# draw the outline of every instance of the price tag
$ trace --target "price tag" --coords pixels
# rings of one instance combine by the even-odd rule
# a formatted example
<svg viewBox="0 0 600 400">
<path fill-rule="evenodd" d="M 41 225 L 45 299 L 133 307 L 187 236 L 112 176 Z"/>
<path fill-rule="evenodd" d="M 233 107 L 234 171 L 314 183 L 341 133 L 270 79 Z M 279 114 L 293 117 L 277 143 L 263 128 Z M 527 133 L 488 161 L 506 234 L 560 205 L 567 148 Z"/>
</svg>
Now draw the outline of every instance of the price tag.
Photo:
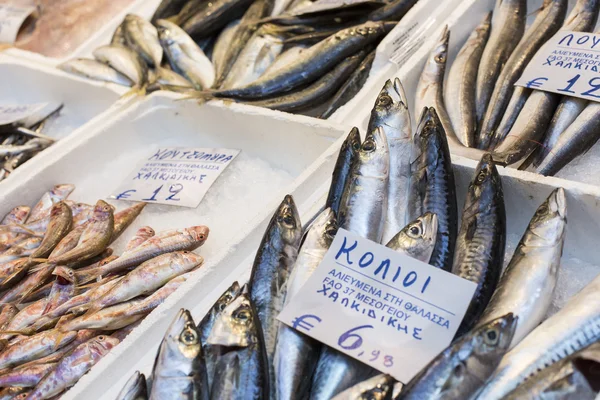
<svg viewBox="0 0 600 400">
<path fill-rule="evenodd" d="M 278 317 L 281 322 L 405 383 L 409 381 L 429 362 L 450 344 L 462 320 L 476 288 L 474 283 L 396 252 L 386 247 L 340 229 L 324 259 L 301 289 L 286 305 Z"/>
<path fill-rule="evenodd" d="M 562 30 L 556 34 L 540 48 L 528 65 L 516 85 L 594 101 L 600 101 L 600 34 L 566 31 Z"/>
<path fill-rule="evenodd" d="M 7 43 L 11 44 L 15 42 L 20 28 L 23 23 L 27 18 L 30 15 L 37 9 L 33 6 L 27 7 L 8 5 L 0 5 L 0 43 Z"/>
<path fill-rule="evenodd" d="M 38 103 L 34 104 L 10 105 L 0 105 L 0 126 L 7 125 L 18 124 L 31 118 L 37 118 L 38 114 L 47 107 L 50 105 L 47 103 Z"/>
<path fill-rule="evenodd" d="M 176 147 L 158 149 L 136 167 L 132 174 L 128 176 L 110 198 L 157 203 L 196 208 L 214 182 L 223 171 L 240 152 L 236 150 L 217 148 L 187 148 Z"/>
</svg>

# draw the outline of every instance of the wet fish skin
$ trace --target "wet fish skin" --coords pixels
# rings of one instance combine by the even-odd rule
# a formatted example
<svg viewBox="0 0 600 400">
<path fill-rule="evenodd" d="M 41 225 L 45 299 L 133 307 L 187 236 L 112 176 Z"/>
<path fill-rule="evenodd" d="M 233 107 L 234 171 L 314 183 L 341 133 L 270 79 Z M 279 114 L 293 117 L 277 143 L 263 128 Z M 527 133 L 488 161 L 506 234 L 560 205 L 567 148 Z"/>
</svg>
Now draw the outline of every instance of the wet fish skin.
<svg viewBox="0 0 600 400">
<path fill-rule="evenodd" d="M 28 389 L 27 388 L 17 387 L 7 387 L 9 388 L 4 388 L 0 390 L 0 400 L 14 400 L 18 397 L 17 396 L 23 393 L 28 393 Z"/>
<path fill-rule="evenodd" d="M 60 332 L 56 330 L 42 332 L 33 336 L 26 338 L 13 345 L 8 347 L 4 352 L 0 353 L 0 368 L 13 367 L 48 355 L 75 340 L 77 332 Z"/>
<path fill-rule="evenodd" d="M 125 252 L 129 251 L 136 248 L 147 240 L 155 235 L 155 230 L 148 226 L 143 227 L 139 228 L 135 235 L 132 237 L 126 245 Z"/>
<path fill-rule="evenodd" d="M 105 64 L 95 60 L 82 58 L 74 58 L 58 65 L 57 68 L 68 73 L 95 80 L 118 84 L 124 86 L 130 86 L 134 83 L 126 76 Z"/>
<path fill-rule="evenodd" d="M 501 72 L 525 32 L 527 8 L 527 0 L 497 0 L 492 19 L 492 26 L 488 40 L 482 55 L 477 75 L 476 94 L 476 106 L 477 120 L 480 124 L 488 107 L 488 106 L 494 87 Z"/>
<path fill-rule="evenodd" d="M 350 132 L 342 144 L 338 156 L 332 175 L 332 180 L 325 206 L 331 208 L 333 212 L 337 215 L 340 207 L 343 194 L 348 181 L 352 165 L 357 156 L 361 146 L 361 140 L 358 128 L 354 127 Z"/>
<path fill-rule="evenodd" d="M 16 206 L 4 216 L 1 222 L 1 225 L 7 225 L 20 224 L 25 223 L 29 215 L 30 211 L 30 206 Z M 0 232 L 0 243 L 9 244 L 15 241 L 19 236 L 18 234 L 11 232 Z"/>
<path fill-rule="evenodd" d="M 382 234 L 382 242 L 386 243 L 400 230 L 406 225 L 406 213 L 408 197 L 405 192 L 410 180 L 410 158 L 412 151 L 412 130 L 407 98 L 400 80 L 396 79 L 387 81 L 378 96 L 369 120 L 368 131 L 371 131 L 377 127 L 381 127 L 385 134 L 389 150 L 389 171 L 387 207 Z"/>
<path fill-rule="evenodd" d="M 413 141 L 413 154 L 411 158 L 411 172 L 408 213 L 407 218 L 412 221 L 427 212 L 436 214 L 438 221 L 438 231 L 435 245 L 429 264 L 450 272 L 452 265 L 457 234 L 458 216 L 454 177 L 449 150 L 444 131 L 434 108 L 424 110 Z"/>
<path fill-rule="evenodd" d="M 72 212 L 69 206 L 61 201 L 52 206 L 49 224 L 43 239 L 39 247 L 31 254 L 30 258 L 42 258 L 47 256 L 52 252 L 55 247 L 70 231 L 72 224 Z"/>
<path fill-rule="evenodd" d="M 160 66 L 163 55 L 163 50 L 158 40 L 158 34 L 156 28 L 148 21 L 134 14 L 127 14 L 123 22 L 123 31 L 128 47 L 132 49 L 138 53 L 150 67 Z"/>
<path fill-rule="evenodd" d="M 152 386 L 150 392 L 150 399 L 155 400 L 167 398 L 172 399 L 186 399 L 191 398 L 201 400 L 208 399 L 209 393 L 203 355 L 200 340 L 200 335 L 188 310 L 181 309 L 169 327 L 160 345 L 152 373 Z"/>
<path fill-rule="evenodd" d="M 80 224 L 82 225 L 75 226 L 54 248 L 48 257 L 53 257 L 61 255 L 71 250 L 76 247 L 78 243 L 81 236 L 86 228 L 86 224 Z"/>
<path fill-rule="evenodd" d="M 30 256 L 35 253 L 37 249 L 40 245 L 43 239 L 39 237 L 30 237 L 19 242 L 0 255 L 0 269 L 4 269 L 6 263 L 17 260 L 17 259 Z"/>
<path fill-rule="evenodd" d="M 19 310 L 15 305 L 8 303 L 0 305 L 0 330 L 5 330 L 8 325 L 14 317 L 18 314 Z"/>
<path fill-rule="evenodd" d="M 515 86 L 514 90 L 503 117 L 490 142 L 489 149 L 492 150 L 496 148 L 508 135 L 518 117 L 526 102 L 533 90 L 525 87 Z"/>
<path fill-rule="evenodd" d="M 108 45 L 106 46 L 102 46 L 94 50 L 93 54 L 95 59 L 98 61 L 106 64 L 125 76 L 137 86 L 142 87 L 148 82 L 148 69 L 145 61 L 134 51 L 126 47 L 118 45 Z"/>
<path fill-rule="evenodd" d="M 155 70 L 155 75 L 153 79 L 150 79 L 150 83 L 148 87 L 148 91 L 165 90 L 172 87 L 176 87 L 182 89 L 182 90 L 187 89 L 192 90 L 193 88 L 192 83 L 182 76 L 175 72 L 169 69 L 158 67 Z"/>
<path fill-rule="evenodd" d="M 35 364 L 30 366 L 17 368 L 9 372 L 0 375 L 0 387 L 35 387 L 43 377 L 56 367 L 56 363 L 44 363 L 42 364 Z"/>
<path fill-rule="evenodd" d="M 211 399 L 229 398 L 234 399 L 268 399 L 270 391 L 270 385 L 264 339 L 257 310 L 250 297 L 246 286 L 244 286 L 240 295 L 224 309 L 215 322 L 213 329 L 207 343 L 217 346 L 225 346 L 229 351 L 217 361 L 211 391 Z"/>
<path fill-rule="evenodd" d="M 53 310 L 73 297 L 75 293 L 75 289 L 77 284 L 75 274 L 73 270 L 64 266 L 59 266 L 54 269 L 52 274 L 56 276 L 56 279 L 52 286 L 51 291 L 47 298 L 45 307 L 41 315 L 45 315 Z"/>
<path fill-rule="evenodd" d="M 66 200 L 71 193 L 75 190 L 75 185 L 69 184 L 58 184 L 53 187 L 50 191 L 44 193 L 33 208 L 32 207 L 28 217 L 24 222 L 33 222 L 39 219 L 39 215 L 46 210 L 51 208 L 53 204 L 59 201 Z"/>
<path fill-rule="evenodd" d="M 268 365 L 268 374 L 266 379 L 270 382 L 275 382 L 274 359 L 277 336 L 280 324 L 276 318 L 283 307 L 289 278 L 296 260 L 300 243 L 302 227 L 298 211 L 291 195 L 286 195 L 271 219 L 263 237 L 255 258 L 249 282 L 249 295 L 256 312 L 264 337 L 264 348 Z M 269 392 L 273 397 L 276 389 L 272 384 Z"/>
<path fill-rule="evenodd" d="M 372 241 L 380 242 L 382 238 L 386 208 L 381 206 L 387 202 L 387 195 L 389 176 L 389 149 L 385 133 L 380 126 L 368 133 L 359 150 L 355 161 L 353 162 L 348 181 L 341 201 L 338 218 L 339 226 Z"/>
<path fill-rule="evenodd" d="M 275 381 L 271 383 L 276 386 L 276 399 L 307 399 L 310 392 L 310 381 L 306 378 L 312 375 L 319 360 L 321 346 L 319 342 L 285 325 L 281 325 L 278 332 L 274 359 Z M 337 224 L 334 212 L 327 207 L 313 222 L 302 245 L 288 281 L 285 305 L 297 294 L 301 287 L 305 284 L 322 260 L 329 248 L 337 231 Z"/>
<path fill-rule="evenodd" d="M 341 107 L 353 98 L 363 87 L 370 73 L 376 52 L 374 50 L 368 54 L 355 71 L 327 103 L 327 107 L 318 117 L 322 119 L 327 119 L 331 116 Z"/>
<path fill-rule="evenodd" d="M 27 400 L 37 400 L 48 399 L 62 392 L 74 384 L 98 362 L 103 357 L 120 342 L 116 338 L 104 335 L 99 335 L 80 345 L 59 361 L 55 369 L 43 378 L 28 396 Z"/>
<path fill-rule="evenodd" d="M 147 203 L 141 202 L 136 204 L 121 211 L 114 213 L 114 227 L 112 235 L 110 239 L 110 243 L 113 243 L 133 222 L 139 215 L 145 207 Z"/>
<path fill-rule="evenodd" d="M 400 21 L 404 16 L 417 2 L 417 0 L 394 0 L 372 12 L 369 14 L 368 19 L 372 21 Z"/>
<path fill-rule="evenodd" d="M 545 202 L 538 209 L 532 218 L 508 266 L 503 274 L 496 290 L 477 325 L 479 326 L 506 313 L 511 312 L 520 319 L 511 344 L 511 348 L 518 344 L 521 340 L 544 320 L 551 302 L 556 284 L 558 272 L 566 231 L 567 215 L 566 200 L 564 190 L 560 188 L 553 191 Z"/>
<path fill-rule="evenodd" d="M 31 303 L 20 310 L 6 325 L 4 330 L 11 332 L 14 331 L 24 331 L 32 325 L 35 321 L 41 317 L 47 303 L 46 299 L 41 299 Z M 2 335 L 2 339 L 10 339 L 16 335 L 13 334 Z"/>
<path fill-rule="evenodd" d="M 407 225 L 386 244 L 387 247 L 423 262 L 429 263 L 436 241 L 438 227 L 437 216 L 431 212 L 427 212 Z"/>
<path fill-rule="evenodd" d="M 214 2 L 201 2 L 194 14 L 184 21 L 181 18 L 178 23 L 189 35 L 197 39 L 207 37 L 215 33 L 225 26 L 230 21 L 241 17 L 248 8 L 252 4 L 252 0 L 218 0 Z"/>
<path fill-rule="evenodd" d="M 566 16 L 568 0 L 545 0 L 538 12 L 535 20 L 525 33 L 506 62 L 499 75 L 490 98 L 486 111 L 482 120 L 477 141 L 479 148 L 488 149 L 495 130 L 502 118 L 512 95 L 514 85 L 531 59 L 540 47 L 558 31 Z"/>
<path fill-rule="evenodd" d="M 229 49 L 229 45 L 233 40 L 237 32 L 237 30 L 241 22 L 241 19 L 236 19 L 227 24 L 220 33 L 215 42 L 213 48 L 211 60 L 215 70 L 215 76 L 219 77 L 223 75 L 223 70 L 225 66 L 225 56 Z"/>
<path fill-rule="evenodd" d="M 171 17 L 177 15 L 188 1 L 189 0 L 162 0 L 161 2 L 155 11 L 151 19 L 153 23 L 159 19 L 163 19 Z"/>
<path fill-rule="evenodd" d="M 482 55 L 490 33 L 492 13 L 488 13 L 481 23 L 476 27 L 462 47 L 451 66 L 445 86 L 444 97 L 448 114 L 458 138 L 463 145 L 469 147 L 474 147 L 477 128 L 476 101 L 475 97 L 476 91 L 477 72 Z"/>
<path fill-rule="evenodd" d="M 568 301 L 562 309 L 544 321 L 503 357 L 501 363 L 482 389 L 478 394 L 478 399 L 494 400 L 502 398 L 524 381 L 527 377 L 539 370 L 548 367 L 592 343 L 600 341 L 600 298 L 597 294 L 600 289 L 600 279 L 598 276 Z"/>
<path fill-rule="evenodd" d="M 123 20 L 115 30 L 111 38 L 110 44 L 112 45 L 116 45 L 127 46 L 127 41 L 125 37 L 124 30 L 125 21 Z"/>
<path fill-rule="evenodd" d="M 435 398 L 466 399 L 475 394 L 486 378 L 490 376 L 508 349 L 517 323 L 518 318 L 509 313 L 486 324 L 476 329 L 454 342 L 435 358 L 414 377 L 408 384 L 404 386 L 397 400 L 430 399 Z"/>
<path fill-rule="evenodd" d="M 360 400 L 364 399 L 383 400 L 391 400 L 395 381 L 390 375 L 382 374 L 361 382 L 335 396 L 332 400 Z"/>
<path fill-rule="evenodd" d="M 474 176 L 469 185 L 463 210 L 461 225 L 457 238 L 452 273 L 477 285 L 474 295 L 456 335 L 461 336 L 470 330 L 479 319 L 490 300 L 497 286 L 501 273 L 504 260 L 506 236 L 506 215 L 502 185 L 500 176 L 490 154 L 486 154 L 477 166 Z"/>
<path fill-rule="evenodd" d="M 13 286 L 8 288 L 8 290 L 4 292 L 0 298 L 0 304 L 7 303 L 19 303 L 31 293 L 40 287 L 46 284 L 51 275 L 53 264 L 44 263 L 37 266 L 39 269 L 35 272 L 28 275 L 25 279 L 21 280 Z M 20 273 L 24 270 L 29 267 L 30 263 L 26 262 Z"/>
<path fill-rule="evenodd" d="M 148 396 L 147 391 L 145 375 L 137 370 L 130 378 L 125 385 L 121 390 L 117 396 L 115 400 L 147 400 Z"/>
</svg>

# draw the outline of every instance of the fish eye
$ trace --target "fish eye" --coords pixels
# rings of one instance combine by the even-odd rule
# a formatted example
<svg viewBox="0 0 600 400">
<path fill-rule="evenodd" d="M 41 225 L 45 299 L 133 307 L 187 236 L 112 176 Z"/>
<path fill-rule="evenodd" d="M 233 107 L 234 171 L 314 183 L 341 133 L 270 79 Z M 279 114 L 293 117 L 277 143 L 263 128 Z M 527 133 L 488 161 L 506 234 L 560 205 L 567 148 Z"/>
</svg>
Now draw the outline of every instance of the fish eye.
<svg viewBox="0 0 600 400">
<path fill-rule="evenodd" d="M 392 104 L 393 102 L 392 98 L 389 95 L 385 94 L 381 96 L 380 96 L 378 100 L 378 105 L 383 106 L 385 106 L 384 107 Z"/>
<path fill-rule="evenodd" d="M 548 210 L 548 206 L 544 203 L 538 208 L 537 213 L 537 214 L 541 215 L 546 213 Z"/>
<path fill-rule="evenodd" d="M 249 310 L 245 308 L 244 308 L 240 310 L 239 310 L 234 317 L 238 320 L 243 321 L 241 322 L 245 323 L 251 319 L 251 315 Z"/>
<path fill-rule="evenodd" d="M 368 152 L 374 151 L 376 147 L 374 142 L 373 141 L 369 139 L 370 140 L 365 140 L 362 145 L 362 150 Z"/>
<path fill-rule="evenodd" d="M 435 60 L 438 63 L 445 63 L 446 59 L 446 56 L 442 54 L 438 55 L 436 55 Z"/>
<path fill-rule="evenodd" d="M 454 367 L 453 372 L 454 376 L 460 378 L 463 374 L 465 369 L 463 364 L 461 362 Z"/>
<path fill-rule="evenodd" d="M 496 329 L 491 329 L 486 332 L 485 331 L 484 338 L 486 343 L 490 345 L 494 345 L 498 342 L 499 338 L 499 335 Z"/>
<path fill-rule="evenodd" d="M 479 184 L 483 183 L 485 180 L 487 176 L 487 171 L 485 170 L 483 170 L 479 172 L 476 178 L 476 183 Z"/>
<path fill-rule="evenodd" d="M 292 214 L 288 211 L 281 217 L 280 217 L 279 221 L 286 225 L 287 227 L 291 228 L 295 228 L 296 224 L 295 225 L 295 220 Z"/>
<path fill-rule="evenodd" d="M 328 223 L 325 229 L 325 233 L 330 236 L 335 236 L 337 232 L 337 228 L 336 224 L 332 223 Z"/>
<path fill-rule="evenodd" d="M 97 339 L 102 341 L 105 340 L 105 336 L 101 335 L 97 337 Z"/>
<path fill-rule="evenodd" d="M 422 230 L 420 226 L 415 224 L 409 228 L 409 236 L 413 237 L 417 237 L 421 236 L 422 232 Z"/>
<path fill-rule="evenodd" d="M 194 344 L 196 344 L 198 340 L 198 336 L 196 332 L 192 329 L 191 328 L 187 328 L 185 329 L 184 329 L 180 336 L 180 340 L 184 343 L 189 345 Z"/>
</svg>

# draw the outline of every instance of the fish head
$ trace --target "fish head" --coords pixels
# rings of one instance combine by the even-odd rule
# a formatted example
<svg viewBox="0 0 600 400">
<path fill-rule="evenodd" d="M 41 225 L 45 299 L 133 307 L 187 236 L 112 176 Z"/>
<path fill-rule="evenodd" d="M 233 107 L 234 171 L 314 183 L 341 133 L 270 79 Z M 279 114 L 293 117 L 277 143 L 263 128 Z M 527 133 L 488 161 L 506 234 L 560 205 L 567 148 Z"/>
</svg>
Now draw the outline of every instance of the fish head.
<svg viewBox="0 0 600 400">
<path fill-rule="evenodd" d="M 302 227 L 299 214 L 292 196 L 290 195 L 286 195 L 276 211 L 272 219 L 267 232 L 270 236 L 270 240 L 281 241 L 286 245 L 297 249 L 301 237 Z"/>
<path fill-rule="evenodd" d="M 216 319 L 207 342 L 213 345 L 220 345 L 230 347 L 245 347 L 249 346 L 257 341 L 256 332 L 256 315 L 252 306 L 249 294 L 245 291 L 231 302 Z"/>
<path fill-rule="evenodd" d="M 58 266 L 53 270 L 52 274 L 56 276 L 57 282 L 62 285 L 71 284 L 75 283 L 76 278 L 74 270 L 65 266 Z"/>
<path fill-rule="evenodd" d="M 157 28 L 159 40 L 163 46 L 168 47 L 178 42 L 182 34 L 185 34 L 180 27 L 172 22 L 165 19 L 160 19 L 155 22 Z"/>
<path fill-rule="evenodd" d="M 469 185 L 467 196 L 467 204 L 472 204 L 473 210 L 465 210 L 464 213 L 468 215 L 480 212 L 480 207 L 490 204 L 495 198 L 503 196 L 501 179 L 491 155 L 486 152 L 482 157 L 475 170 L 474 176 Z"/>
<path fill-rule="evenodd" d="M 518 317 L 511 313 L 509 313 L 483 325 L 472 332 L 471 338 L 473 346 L 473 353 L 480 362 L 490 363 L 498 361 L 508 350 L 517 327 Z"/>
<path fill-rule="evenodd" d="M 314 243 L 314 245 L 308 245 L 311 247 L 328 248 L 336 235 L 338 228 L 335 212 L 331 208 L 327 208 L 321 212 L 313 222 L 307 234 L 305 241 L 305 243 Z"/>
<path fill-rule="evenodd" d="M 217 314 L 223 312 L 228 305 L 232 302 L 239 296 L 241 292 L 241 288 L 238 282 L 234 281 L 230 287 L 222 294 L 213 307 L 213 311 Z"/>
<path fill-rule="evenodd" d="M 17 206 L 12 209 L 3 222 L 3 224 L 20 223 L 26 219 L 29 214 L 30 210 L 31 210 L 29 206 Z"/>
<path fill-rule="evenodd" d="M 537 209 L 529 224 L 528 233 L 523 237 L 522 241 L 524 245 L 533 247 L 548 246 L 554 246 L 557 242 L 562 242 L 565 231 L 567 219 L 566 196 L 563 188 L 556 188 L 550 195 Z"/>
<path fill-rule="evenodd" d="M 113 348 L 121 342 L 118 338 L 106 335 L 98 335 L 89 340 L 87 343 L 91 352 L 93 356 L 100 358 L 107 354 Z"/>
<path fill-rule="evenodd" d="M 188 235 L 194 244 L 194 248 L 200 247 L 207 240 L 209 233 L 209 228 L 205 226 L 193 226 L 188 228 L 184 229 L 184 233 Z"/>
<path fill-rule="evenodd" d="M 443 29 L 431 52 L 427 61 L 426 62 L 422 75 L 423 75 L 422 79 L 425 78 L 430 81 L 438 81 L 443 78 L 445 73 L 448 50 L 450 32 L 447 25 Z"/>
<path fill-rule="evenodd" d="M 52 206 L 50 213 L 50 217 L 53 218 L 59 218 L 66 215 L 70 214 L 72 215 L 70 207 L 63 201 L 59 201 Z"/>
<path fill-rule="evenodd" d="M 164 337 L 159 350 L 159 357 L 162 365 L 176 365 L 186 369 L 193 364 L 201 357 L 202 350 L 201 347 L 200 334 L 189 311 L 181 308 L 170 325 Z M 157 363 L 154 364 L 156 369 Z"/>
<path fill-rule="evenodd" d="M 440 155 L 444 153 L 447 146 L 444 129 L 435 109 L 431 107 L 423 111 L 414 139 L 413 154 L 411 160 L 414 165 L 416 171 L 422 170 L 422 173 L 428 171 L 433 172 L 437 167 L 441 159 Z M 414 168 L 411 165 L 411 170 Z"/>
<path fill-rule="evenodd" d="M 137 237 L 146 239 L 154 236 L 156 232 L 155 231 L 154 229 L 149 226 L 146 226 L 139 228 L 135 235 Z"/>
<path fill-rule="evenodd" d="M 371 113 L 371 119 L 369 123 L 370 128 L 377 126 L 383 127 L 389 137 L 396 137 L 402 139 L 410 139 L 410 117 L 406 95 L 399 79 L 395 77 L 394 81 L 388 79 L 379 94 Z"/>
<path fill-rule="evenodd" d="M 357 127 L 353 127 L 341 146 L 340 152 L 344 152 L 349 149 L 352 153 L 356 154 L 360 150 L 361 144 L 361 140 L 360 133 Z"/>
<path fill-rule="evenodd" d="M 18 306 L 17 308 L 16 305 L 9 303 L 5 303 L 1 305 L 0 306 L 0 315 L 4 315 L 8 314 L 9 315 L 17 315 L 15 314 L 19 312 Z"/>
<path fill-rule="evenodd" d="M 75 189 L 75 185 L 71 184 L 59 184 L 54 186 L 52 190 L 48 193 L 50 193 L 50 197 L 55 201 L 66 199 L 74 190 Z"/>
<path fill-rule="evenodd" d="M 392 239 L 398 241 L 397 247 L 403 250 L 411 257 L 424 262 L 429 262 L 436 241 L 438 226 L 437 214 L 428 212 L 413 221 L 403 228 L 396 238 Z"/>
<path fill-rule="evenodd" d="M 202 256 L 195 253 L 191 251 L 177 251 L 170 253 L 165 254 L 162 256 L 171 257 L 172 255 L 172 263 L 184 265 L 196 265 L 194 266 L 200 265 L 204 262 L 204 258 Z"/>
<path fill-rule="evenodd" d="M 362 142 L 360 150 L 358 154 L 358 160 L 360 164 L 360 170 L 362 174 L 371 176 L 380 177 L 387 176 L 389 173 L 389 149 L 387 139 L 384 130 L 380 127 L 376 127 L 367 134 L 364 141 Z"/>
<path fill-rule="evenodd" d="M 94 220 L 99 221 L 105 221 L 110 218 L 113 217 L 114 207 L 102 200 L 98 200 L 94 207 L 93 216 Z"/>
</svg>

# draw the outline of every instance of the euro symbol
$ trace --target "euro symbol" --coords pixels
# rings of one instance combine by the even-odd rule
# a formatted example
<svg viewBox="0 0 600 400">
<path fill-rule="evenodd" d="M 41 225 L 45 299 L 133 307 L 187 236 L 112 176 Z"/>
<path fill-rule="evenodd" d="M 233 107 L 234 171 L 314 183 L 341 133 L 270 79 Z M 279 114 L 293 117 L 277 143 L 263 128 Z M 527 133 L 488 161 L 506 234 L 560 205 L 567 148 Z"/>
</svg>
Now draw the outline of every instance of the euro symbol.
<svg viewBox="0 0 600 400">
<path fill-rule="evenodd" d="M 309 331 L 313 328 L 315 326 L 305 321 L 305 320 L 311 318 L 316 320 L 320 323 L 322 320 L 318 316 L 314 315 L 307 314 L 300 317 L 298 317 L 292 321 L 292 327 L 297 330 L 302 329 Z"/>
<path fill-rule="evenodd" d="M 544 82 L 548 80 L 548 78 L 542 77 L 538 77 L 540 78 L 536 78 L 526 83 L 526 87 L 529 88 L 537 88 L 542 86 L 544 84 L 541 82 Z"/>
<path fill-rule="evenodd" d="M 136 190 L 128 190 L 121 193 L 116 196 L 116 199 L 120 200 L 121 199 L 126 199 L 131 195 L 128 193 L 132 192 L 136 192 Z"/>
</svg>

